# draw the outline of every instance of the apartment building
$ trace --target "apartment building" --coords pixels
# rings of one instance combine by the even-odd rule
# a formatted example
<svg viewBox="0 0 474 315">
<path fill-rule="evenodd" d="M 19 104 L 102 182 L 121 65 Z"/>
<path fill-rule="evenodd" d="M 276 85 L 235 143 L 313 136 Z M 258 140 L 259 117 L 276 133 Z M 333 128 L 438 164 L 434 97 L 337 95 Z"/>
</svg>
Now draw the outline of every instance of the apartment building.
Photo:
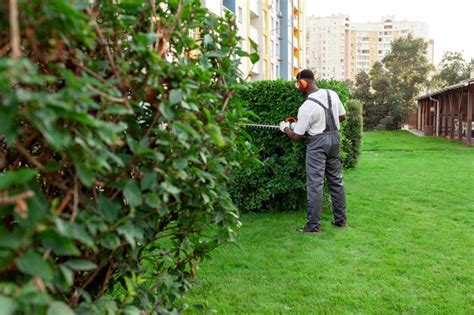
<svg viewBox="0 0 474 315">
<path fill-rule="evenodd" d="M 258 45 L 257 52 L 260 56 L 260 60 L 255 64 L 251 64 L 249 58 L 242 58 L 240 68 L 244 76 L 251 80 L 292 79 L 302 69 L 307 65 L 305 56 L 306 46 L 304 33 L 305 31 L 304 0 L 202 0 L 201 3 L 213 13 L 222 15 L 225 10 L 230 10 L 235 16 L 238 29 L 238 34 L 242 39 L 240 44 L 243 50 L 254 53 L 250 40 Z"/>
<path fill-rule="evenodd" d="M 307 18 L 306 36 L 307 44 L 307 66 L 317 74 L 319 78 L 329 79 L 331 78 L 344 79 L 348 78 L 349 60 L 350 26 L 349 17 L 344 15 L 316 18 Z"/>
<path fill-rule="evenodd" d="M 307 17 L 307 65 L 315 70 L 320 78 L 341 80 L 348 79 L 354 80 L 356 75 L 362 71 L 369 72 L 373 64 L 377 61 L 381 61 L 386 54 L 391 50 L 391 44 L 393 40 L 411 34 L 415 37 L 422 38 L 428 43 L 427 57 L 430 62 L 434 62 L 434 41 L 428 38 L 428 25 L 422 22 L 410 21 L 396 21 L 394 16 L 388 16 L 382 17 L 381 22 L 357 23 L 352 23 L 348 16 L 339 15 L 327 17 Z"/>
</svg>

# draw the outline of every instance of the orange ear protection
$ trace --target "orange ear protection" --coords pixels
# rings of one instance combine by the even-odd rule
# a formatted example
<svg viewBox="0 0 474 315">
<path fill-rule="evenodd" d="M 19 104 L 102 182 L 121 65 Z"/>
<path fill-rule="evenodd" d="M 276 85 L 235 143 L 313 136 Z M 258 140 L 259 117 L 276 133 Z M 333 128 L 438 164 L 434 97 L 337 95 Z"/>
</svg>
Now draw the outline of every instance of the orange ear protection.
<svg viewBox="0 0 474 315">
<path fill-rule="evenodd" d="M 308 82 L 306 80 L 302 79 L 301 79 L 298 81 L 299 85 L 303 88 L 301 89 L 306 89 L 308 86 Z"/>
</svg>

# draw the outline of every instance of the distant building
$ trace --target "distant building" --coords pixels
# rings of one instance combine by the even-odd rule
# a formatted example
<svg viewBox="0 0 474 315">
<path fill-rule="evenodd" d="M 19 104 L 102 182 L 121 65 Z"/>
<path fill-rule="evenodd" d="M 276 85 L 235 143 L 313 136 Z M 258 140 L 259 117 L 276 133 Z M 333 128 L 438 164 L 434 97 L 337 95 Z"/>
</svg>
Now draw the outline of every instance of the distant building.
<svg viewBox="0 0 474 315">
<path fill-rule="evenodd" d="M 307 63 L 308 67 L 316 70 L 318 77 L 325 79 L 336 79 L 340 80 L 349 79 L 354 80 L 356 75 L 362 71 L 369 72 L 373 64 L 377 61 L 381 61 L 390 50 L 392 41 L 398 38 L 406 36 L 411 33 L 414 37 L 423 39 L 428 43 L 427 56 L 429 62 L 433 63 L 434 57 L 434 41 L 428 38 L 428 25 L 422 22 L 396 21 L 394 16 L 387 16 L 382 18 L 381 22 L 355 23 L 350 22 L 349 16 L 339 15 L 326 17 L 307 17 Z"/>
<path fill-rule="evenodd" d="M 319 78 L 330 79 L 328 78 L 343 79 L 349 78 L 349 63 L 350 57 L 349 53 L 350 43 L 350 26 L 349 17 L 344 15 L 324 17 L 307 17 L 306 39 L 307 47 L 307 58 L 306 62 L 307 66 L 315 72 Z"/>
<path fill-rule="evenodd" d="M 253 66 L 248 58 L 243 58 L 240 68 L 244 75 L 251 80 L 278 79 L 292 79 L 302 69 L 306 67 L 306 60 L 305 53 L 306 49 L 305 36 L 304 0 L 201 0 L 202 5 L 214 13 L 222 16 L 225 10 L 229 10 L 234 13 L 237 23 L 238 33 L 242 38 L 240 45 L 243 50 L 252 53 L 257 52 L 260 56 L 260 60 Z M 258 51 L 253 51 L 249 38 L 258 44 Z"/>
</svg>

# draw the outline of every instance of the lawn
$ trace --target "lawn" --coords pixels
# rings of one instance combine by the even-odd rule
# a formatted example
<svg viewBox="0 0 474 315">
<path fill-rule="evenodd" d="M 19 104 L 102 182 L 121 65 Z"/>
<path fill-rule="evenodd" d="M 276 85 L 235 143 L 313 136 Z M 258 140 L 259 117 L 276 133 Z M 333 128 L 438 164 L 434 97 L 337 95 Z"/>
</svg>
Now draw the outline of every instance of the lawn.
<svg viewBox="0 0 474 315">
<path fill-rule="evenodd" d="M 349 228 L 340 230 L 330 226 L 331 214 L 326 212 L 323 217 L 321 235 L 300 235 L 294 229 L 304 224 L 305 212 L 255 214 L 243 215 L 237 246 L 230 244 L 219 248 L 201 266 L 192 291 L 187 296 L 188 305 L 200 304 L 219 313 L 293 313 L 304 314 L 327 313 L 331 314 L 358 313 L 474 314 L 474 148 L 442 139 L 415 136 L 407 132 L 370 132 L 364 134 L 363 152 L 358 167 L 344 172 L 348 208 Z"/>
</svg>

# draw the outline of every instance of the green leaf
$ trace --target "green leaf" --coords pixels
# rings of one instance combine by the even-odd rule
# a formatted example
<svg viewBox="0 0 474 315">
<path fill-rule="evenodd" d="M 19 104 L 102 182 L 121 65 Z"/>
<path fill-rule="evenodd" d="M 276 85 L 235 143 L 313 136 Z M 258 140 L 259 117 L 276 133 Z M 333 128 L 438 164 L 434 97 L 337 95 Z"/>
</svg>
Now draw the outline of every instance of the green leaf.
<svg viewBox="0 0 474 315">
<path fill-rule="evenodd" d="M 212 51 L 207 55 L 210 57 L 221 58 L 225 58 L 227 55 L 228 54 L 224 51 L 220 50 L 214 50 L 216 51 Z"/>
<path fill-rule="evenodd" d="M 47 262 L 43 260 L 41 256 L 36 251 L 31 250 L 24 255 L 16 259 L 16 264 L 19 270 L 26 274 L 33 276 L 38 276 L 46 281 L 52 281 L 53 277 L 53 271 Z"/>
<path fill-rule="evenodd" d="M 97 268 L 97 266 L 96 264 L 86 260 L 80 259 L 71 259 L 73 260 L 69 260 L 64 263 L 65 266 L 68 267 L 73 270 L 85 271 L 92 270 Z"/>
<path fill-rule="evenodd" d="M 181 101 L 182 97 L 182 93 L 181 90 L 171 90 L 169 98 L 169 100 L 172 106 L 173 105 L 177 104 Z"/>
<path fill-rule="evenodd" d="M 8 248 L 14 250 L 15 250 L 19 247 L 24 243 L 23 235 L 24 231 L 17 229 L 11 231 L 1 228 L 0 231 L 0 248 Z"/>
<path fill-rule="evenodd" d="M 124 308 L 123 313 L 125 315 L 140 315 L 141 313 L 141 312 L 137 307 L 130 305 L 129 305 Z"/>
<path fill-rule="evenodd" d="M 113 222 L 118 219 L 117 218 L 121 207 L 118 203 L 114 202 L 108 198 L 103 195 L 100 195 L 99 198 L 98 209 L 102 216 L 109 222 Z"/>
<path fill-rule="evenodd" d="M 20 185 L 24 184 L 28 182 L 35 177 L 38 173 L 37 171 L 32 169 L 23 168 L 15 171 L 9 171 L 5 173 L 0 174 L 0 189 L 5 189 L 13 185 Z"/>
<path fill-rule="evenodd" d="M 173 195 L 177 195 L 179 194 L 181 190 L 175 186 L 168 182 L 162 182 L 160 186 L 167 192 L 173 194 Z"/>
<path fill-rule="evenodd" d="M 59 268 L 67 286 L 68 289 L 74 282 L 74 274 L 70 269 L 63 265 L 59 265 Z"/>
<path fill-rule="evenodd" d="M 13 315 L 18 307 L 18 303 L 13 299 L 5 296 L 0 295 L 0 306 L 1 314 L 6 315 Z"/>
<path fill-rule="evenodd" d="M 177 169 L 180 170 L 184 170 L 188 165 L 188 160 L 187 160 L 183 158 L 178 158 L 173 162 L 173 166 Z"/>
<path fill-rule="evenodd" d="M 85 244 L 89 247 L 94 247 L 94 241 L 91 237 L 87 232 L 84 226 L 78 224 L 74 222 L 68 222 L 58 218 L 56 218 L 55 222 L 57 230 L 60 234 L 68 238 L 72 238 L 76 240 L 80 241 Z"/>
<path fill-rule="evenodd" d="M 133 111 L 127 107 L 123 105 L 117 105 L 113 106 L 104 111 L 105 114 L 116 115 L 126 115 L 133 114 Z"/>
<path fill-rule="evenodd" d="M 136 207 L 141 205 L 142 203 L 142 197 L 141 192 L 136 182 L 132 180 L 130 180 L 125 187 L 123 191 L 124 195 L 127 199 L 130 206 L 132 207 Z"/>
<path fill-rule="evenodd" d="M 68 305 L 63 302 L 59 301 L 55 301 L 51 303 L 47 311 L 47 315 L 75 315 L 75 313 Z"/>
<path fill-rule="evenodd" d="M 119 247 L 121 243 L 119 238 L 116 234 L 110 233 L 106 233 L 108 234 L 104 234 L 99 240 L 100 244 L 106 248 L 113 250 Z"/>
<path fill-rule="evenodd" d="M 207 125 L 208 133 L 214 143 L 219 147 L 221 147 L 225 145 L 225 141 L 223 135 L 222 137 L 221 129 L 216 125 L 211 123 Z"/>
<path fill-rule="evenodd" d="M 143 178 L 141 181 L 141 186 L 142 190 L 148 190 L 153 188 L 151 187 L 157 186 L 158 181 L 157 174 L 154 172 L 148 172 Z"/>
<path fill-rule="evenodd" d="M 85 186 L 90 187 L 91 187 L 93 182 L 94 182 L 94 173 L 82 163 L 78 163 L 77 165 L 76 163 L 76 168 L 77 174 L 80 180 Z"/>
<path fill-rule="evenodd" d="M 145 196 L 145 200 L 146 204 L 152 208 L 159 209 L 161 205 L 161 201 L 157 195 L 156 193 L 147 193 Z"/>
<path fill-rule="evenodd" d="M 253 53 L 251 54 L 250 55 L 250 59 L 252 64 L 254 64 L 259 61 L 260 57 L 261 56 L 257 53 Z"/>
<path fill-rule="evenodd" d="M 143 238 L 143 232 L 132 224 L 130 221 L 129 221 L 124 224 L 124 225 L 120 226 L 117 230 L 118 233 L 124 236 L 128 243 L 133 247 L 135 247 L 137 241 L 141 241 Z"/>
<path fill-rule="evenodd" d="M 42 233 L 41 233 L 39 237 L 43 246 L 49 248 L 51 248 L 54 253 L 58 255 L 65 255 L 76 256 L 80 255 L 80 251 L 78 249 L 71 240 L 65 237 L 60 235 L 56 232 L 52 230 L 48 230 Z"/>
<path fill-rule="evenodd" d="M 164 118 L 168 120 L 173 120 L 175 116 L 175 112 L 174 111 L 166 102 L 162 102 L 159 107 L 161 115 L 162 113 L 164 117 Z"/>
<path fill-rule="evenodd" d="M 8 107 L 3 106 L 1 112 L 2 110 L 2 114 L 0 116 L 0 135 L 2 135 L 6 137 L 7 143 L 12 144 L 17 136 L 18 136 L 19 131 L 16 127 L 14 122 L 17 112 L 16 108 Z"/>
</svg>

